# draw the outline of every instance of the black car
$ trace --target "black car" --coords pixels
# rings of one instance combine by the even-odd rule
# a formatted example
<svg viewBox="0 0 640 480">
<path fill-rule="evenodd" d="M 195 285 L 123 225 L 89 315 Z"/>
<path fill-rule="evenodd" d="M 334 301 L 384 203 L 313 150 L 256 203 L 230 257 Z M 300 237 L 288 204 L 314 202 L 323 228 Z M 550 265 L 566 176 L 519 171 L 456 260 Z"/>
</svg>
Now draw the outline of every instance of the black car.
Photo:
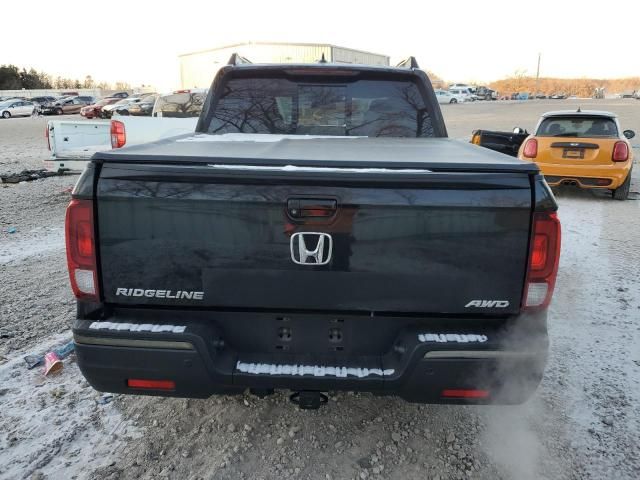
<svg viewBox="0 0 640 480">
<path fill-rule="evenodd" d="M 128 93 L 123 91 L 124 92 L 117 92 L 110 95 L 108 96 L 110 97 L 121 98 L 125 98 L 129 97 L 129 95 Z"/>
<path fill-rule="evenodd" d="M 131 104 L 127 109 L 129 114 L 135 116 L 151 116 L 156 100 L 159 96 L 154 94 L 142 98 L 142 100 L 138 103 Z"/>
</svg>

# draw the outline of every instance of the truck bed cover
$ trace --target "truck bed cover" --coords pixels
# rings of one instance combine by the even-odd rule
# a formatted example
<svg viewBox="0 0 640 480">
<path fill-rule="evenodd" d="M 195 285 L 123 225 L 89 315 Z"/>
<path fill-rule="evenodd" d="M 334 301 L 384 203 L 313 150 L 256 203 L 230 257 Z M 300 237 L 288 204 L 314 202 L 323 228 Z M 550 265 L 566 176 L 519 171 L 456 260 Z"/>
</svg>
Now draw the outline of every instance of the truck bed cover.
<svg viewBox="0 0 640 480">
<path fill-rule="evenodd" d="M 196 134 L 182 136 L 147 144 L 105 152 L 98 152 L 93 158 L 102 162 L 202 164 L 220 163 L 238 165 L 282 166 L 288 165 L 322 167 L 351 168 L 383 168 L 394 169 L 417 168 L 435 170 L 483 172 L 495 171 L 516 173 L 521 172 L 536 173 L 538 169 L 534 162 L 525 162 L 478 146 L 447 138 L 414 138 L 320 137 L 293 135 L 227 134 L 223 135 Z"/>
</svg>

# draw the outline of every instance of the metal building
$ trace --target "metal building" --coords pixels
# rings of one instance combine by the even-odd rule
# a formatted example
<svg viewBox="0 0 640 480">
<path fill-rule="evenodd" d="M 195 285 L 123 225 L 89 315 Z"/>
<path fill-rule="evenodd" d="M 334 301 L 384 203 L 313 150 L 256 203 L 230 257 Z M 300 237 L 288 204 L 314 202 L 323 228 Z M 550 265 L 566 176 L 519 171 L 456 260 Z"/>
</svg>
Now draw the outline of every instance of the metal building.
<svg viewBox="0 0 640 480">
<path fill-rule="evenodd" d="M 232 54 L 236 53 L 248 59 L 253 63 L 314 63 L 320 60 L 324 54 L 326 61 L 334 63 L 346 63 L 388 66 L 390 60 L 389 56 L 327 44 L 287 43 L 248 42 L 179 55 L 180 64 L 181 88 L 205 88 L 209 87 L 218 69 L 226 64 Z"/>
</svg>

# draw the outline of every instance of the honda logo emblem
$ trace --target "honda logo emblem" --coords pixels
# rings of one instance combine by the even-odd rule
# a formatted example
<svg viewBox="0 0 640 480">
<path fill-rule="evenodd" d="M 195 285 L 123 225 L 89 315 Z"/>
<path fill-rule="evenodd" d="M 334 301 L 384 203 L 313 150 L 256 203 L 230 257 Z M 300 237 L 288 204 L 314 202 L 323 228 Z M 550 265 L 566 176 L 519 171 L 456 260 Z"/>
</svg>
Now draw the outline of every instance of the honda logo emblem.
<svg viewBox="0 0 640 480">
<path fill-rule="evenodd" d="M 333 242 L 330 234 L 318 232 L 299 232 L 292 235 L 290 241 L 290 247 L 291 257 L 294 263 L 301 265 L 326 265 L 331 261 Z"/>
</svg>

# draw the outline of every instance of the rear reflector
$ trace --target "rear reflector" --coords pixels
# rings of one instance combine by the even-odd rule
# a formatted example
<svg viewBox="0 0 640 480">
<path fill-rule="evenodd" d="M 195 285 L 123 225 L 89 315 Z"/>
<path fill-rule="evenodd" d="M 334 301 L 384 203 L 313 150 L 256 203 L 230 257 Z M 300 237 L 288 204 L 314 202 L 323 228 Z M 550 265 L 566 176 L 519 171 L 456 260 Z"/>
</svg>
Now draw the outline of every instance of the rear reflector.
<svg viewBox="0 0 640 480">
<path fill-rule="evenodd" d="M 145 389 L 160 390 L 171 391 L 175 390 L 175 381 L 169 380 L 159 380 L 137 379 L 127 379 L 127 387 L 135 389 Z"/>
<path fill-rule="evenodd" d="M 550 303 L 555 284 L 559 262 L 561 239 L 561 230 L 560 223 L 555 212 L 534 213 L 533 227 L 526 284 L 523 299 L 523 307 L 530 309 L 546 308 Z"/>
<path fill-rule="evenodd" d="M 126 143 L 126 132 L 124 123 L 120 121 L 116 120 L 112 120 L 110 129 L 111 135 L 111 142 L 112 148 L 119 148 L 123 147 Z"/>
<path fill-rule="evenodd" d="M 613 162 L 623 162 L 629 159 L 629 151 L 628 144 L 623 141 L 618 141 L 614 146 L 612 157 Z"/>
<path fill-rule="evenodd" d="M 93 213 L 93 204 L 91 200 L 72 199 L 67 209 L 65 223 L 65 232 L 68 268 L 71 286 L 74 294 L 78 299 L 86 299 L 99 302 L 95 248 Z"/>
<path fill-rule="evenodd" d="M 474 399 L 483 398 L 488 398 L 490 392 L 486 390 L 470 389 L 447 389 L 443 390 L 441 396 L 448 398 L 476 398 Z"/>
<path fill-rule="evenodd" d="M 527 158 L 534 158 L 537 156 L 538 148 L 538 143 L 536 139 L 535 138 L 531 138 L 526 141 L 523 151 L 523 156 Z"/>
</svg>

